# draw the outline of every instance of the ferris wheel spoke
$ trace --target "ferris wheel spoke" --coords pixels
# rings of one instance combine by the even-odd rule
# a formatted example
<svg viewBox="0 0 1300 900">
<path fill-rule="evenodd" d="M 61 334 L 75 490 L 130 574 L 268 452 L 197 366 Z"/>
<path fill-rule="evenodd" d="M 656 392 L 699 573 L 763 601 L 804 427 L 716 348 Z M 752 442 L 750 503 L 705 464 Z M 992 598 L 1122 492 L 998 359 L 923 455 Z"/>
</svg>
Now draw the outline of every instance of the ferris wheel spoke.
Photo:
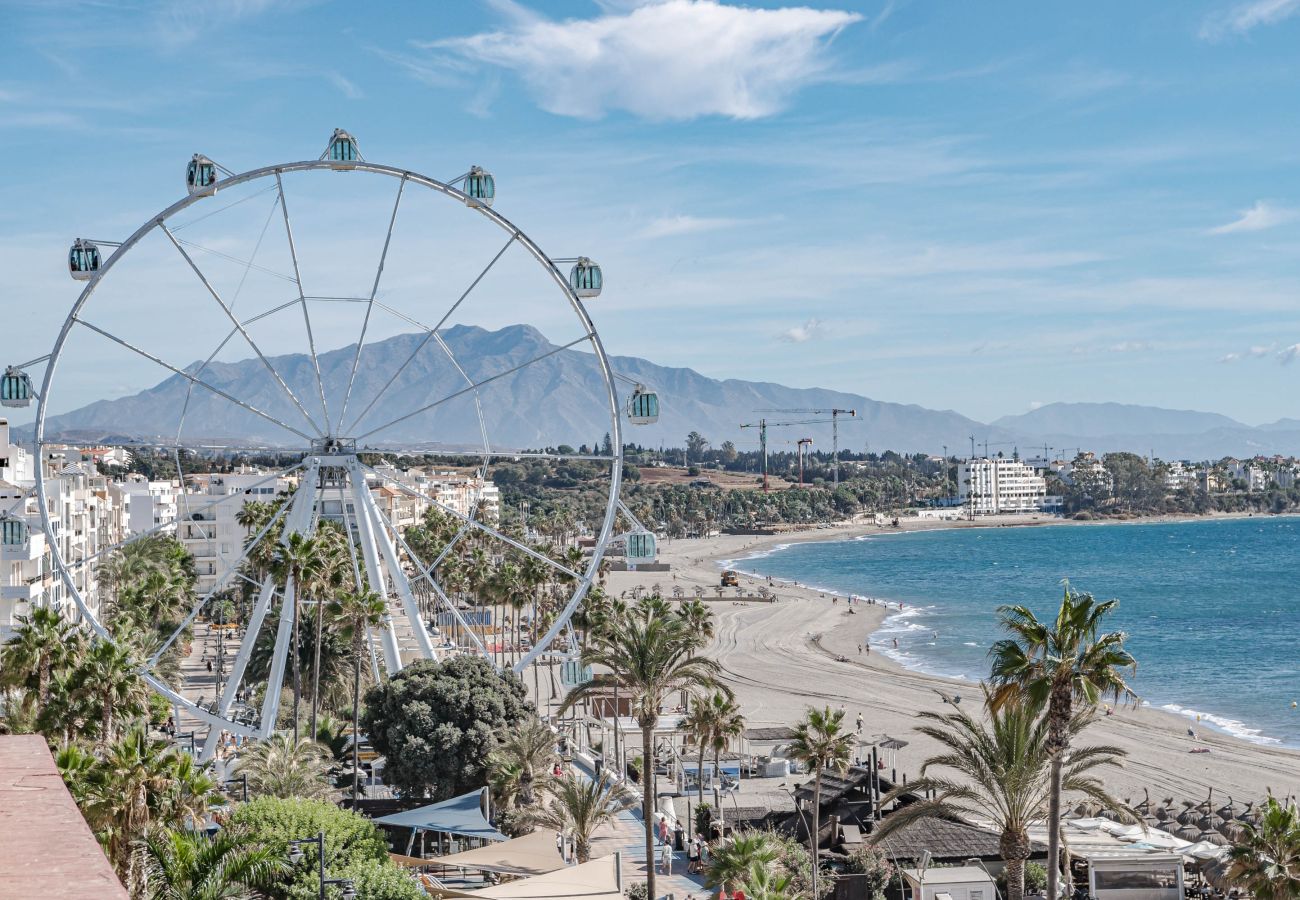
<svg viewBox="0 0 1300 900">
<path fill-rule="evenodd" d="M 480 466 L 479 477 L 486 480 L 491 450 L 491 445 L 482 404 L 482 399 L 476 388 L 474 394 L 474 402 L 485 455 Z M 453 352 L 442 336 L 435 331 L 435 339 L 447 355 L 449 359 L 468 385 L 473 386 L 473 381 L 463 368 Z"/>
<path fill-rule="evenodd" d="M 290 504 L 282 504 L 252 540 L 246 543 L 240 555 L 218 576 L 209 590 L 197 600 L 181 623 L 165 641 L 155 651 L 148 661 L 150 667 L 155 666 L 162 656 L 176 640 L 192 623 L 204 606 L 223 588 L 225 584 L 247 559 L 253 550 L 285 515 L 289 508 Z"/>
<path fill-rule="evenodd" d="M 516 230 L 507 241 L 471 283 L 433 328 L 425 328 L 426 333 L 424 337 L 388 380 L 383 387 L 352 422 L 347 428 L 355 429 L 375 405 L 386 393 L 432 338 L 433 334 L 443 325 L 490 271 L 498 261 L 520 236 Z M 375 301 L 376 305 L 419 327 L 425 327 L 397 312 L 385 304 Z"/>
<path fill-rule="evenodd" d="M 277 418 L 238 399 L 227 392 L 173 365 L 78 316 L 73 315 L 72 320 L 109 339 L 183 378 L 204 388 L 209 391 L 274 424 L 310 442 L 312 437 Z"/>
<path fill-rule="evenodd" d="M 474 517 L 461 512 L 437 500 L 431 496 L 369 466 L 362 466 L 365 470 L 410 496 L 419 498 L 445 513 L 464 522 L 467 527 L 478 530 L 553 568 L 570 577 L 580 579 L 584 576 L 565 565 L 479 521 Z"/>
<path fill-rule="evenodd" d="M 518 372 L 587 340 L 592 337 L 590 332 L 566 344 L 558 346 L 523 363 L 477 382 L 473 382 L 469 386 L 377 427 L 369 430 L 357 436 L 358 441 L 437 407 L 495 381 Z"/>
<path fill-rule="evenodd" d="M 341 426 L 345 418 L 358 367 L 359 362 L 375 300 L 382 276 L 398 211 L 407 181 L 404 175 L 399 184 L 381 254 L 370 294 L 347 385 L 338 417 Z"/>
<path fill-rule="evenodd" d="M 288 209 L 283 187 L 281 174 L 278 170 L 275 174 L 276 184 L 294 271 L 294 280 L 297 285 L 309 344 L 309 348 L 327 433 L 333 432 L 324 390 L 319 361 L 315 345 L 310 315 L 301 280 L 301 273 Z"/>
<path fill-rule="evenodd" d="M 233 326 L 248 344 L 288 398 L 304 417 L 317 434 L 323 436 L 319 427 L 278 371 L 269 361 L 247 330 L 244 324 L 238 319 L 172 232 L 167 227 L 163 222 L 159 226 L 201 282 L 206 290 L 223 311 Z"/>
</svg>

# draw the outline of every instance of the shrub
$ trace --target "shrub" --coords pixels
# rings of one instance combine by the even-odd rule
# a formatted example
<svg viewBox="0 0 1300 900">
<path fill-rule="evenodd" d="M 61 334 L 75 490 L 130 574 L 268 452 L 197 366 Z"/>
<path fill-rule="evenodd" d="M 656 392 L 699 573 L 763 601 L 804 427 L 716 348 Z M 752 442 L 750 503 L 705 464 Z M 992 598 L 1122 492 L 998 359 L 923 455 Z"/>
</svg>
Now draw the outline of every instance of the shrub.
<svg viewBox="0 0 1300 900">
<path fill-rule="evenodd" d="M 624 896 L 630 900 L 651 900 L 648 890 L 648 886 L 646 882 L 636 882 L 629 885 L 624 892 Z"/>
<path fill-rule="evenodd" d="M 350 877 L 346 872 L 350 868 L 364 863 L 388 864 L 387 844 L 377 827 L 366 818 L 323 801 L 262 797 L 236 807 L 230 818 L 229 827 L 243 829 L 251 843 L 265 846 L 288 857 L 290 840 L 314 837 L 324 831 L 327 878 Z M 311 844 L 302 846 L 304 857 L 275 882 L 267 887 L 266 894 L 274 900 L 314 900 L 318 895 L 317 847 Z M 391 895 L 400 900 L 403 895 Z"/>
<path fill-rule="evenodd" d="M 357 897 L 367 900 L 427 900 L 427 895 L 423 888 L 406 873 L 388 861 L 381 862 L 368 860 L 363 862 L 356 863 L 344 869 L 340 877 L 353 879 Z"/>
</svg>

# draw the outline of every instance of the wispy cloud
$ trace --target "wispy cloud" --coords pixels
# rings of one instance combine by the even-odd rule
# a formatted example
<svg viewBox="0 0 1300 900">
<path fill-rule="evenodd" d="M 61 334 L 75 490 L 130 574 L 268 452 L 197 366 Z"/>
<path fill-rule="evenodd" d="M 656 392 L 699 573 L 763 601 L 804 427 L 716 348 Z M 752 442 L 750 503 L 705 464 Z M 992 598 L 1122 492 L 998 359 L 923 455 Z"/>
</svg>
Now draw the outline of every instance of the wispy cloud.
<svg viewBox="0 0 1300 900">
<path fill-rule="evenodd" d="M 1108 348 L 1110 353 L 1144 353 L 1154 350 L 1154 345 L 1149 341 L 1139 341 L 1129 340 L 1118 343 L 1112 345 Z"/>
<path fill-rule="evenodd" d="M 514 2 L 496 3 L 510 15 L 502 28 L 461 38 L 435 41 L 422 46 L 481 64 L 497 66 L 517 72 L 547 111 L 565 116 L 596 118 L 617 109 L 652 120 L 684 120 L 713 115 L 744 119 L 762 118 L 782 110 L 799 89 L 827 78 L 834 68 L 826 50 L 837 32 L 863 18 L 855 13 L 799 7 L 760 9 L 725 5 L 714 0 L 669 0 L 625 9 L 609 5 L 597 18 L 551 21 Z"/>
<path fill-rule="evenodd" d="M 1279 351 L 1278 356 L 1279 361 L 1284 365 L 1288 365 L 1294 362 L 1300 354 L 1300 342 L 1286 347 Z"/>
<path fill-rule="evenodd" d="M 1206 18 L 1200 30 L 1201 39 L 1218 40 L 1235 35 L 1244 35 L 1258 27 L 1277 24 L 1300 13 L 1300 0 L 1250 0 L 1219 11 Z"/>
<path fill-rule="evenodd" d="M 1210 234 L 1226 234 L 1267 230 L 1295 220 L 1298 214 L 1295 209 L 1278 206 L 1264 200 L 1258 200 L 1251 208 L 1241 211 L 1237 219 L 1211 229 Z"/>
<path fill-rule="evenodd" d="M 825 332 L 824 323 L 812 317 L 802 324 L 787 329 L 778 334 L 778 339 L 790 343 L 803 343 L 823 337 Z"/>
<path fill-rule="evenodd" d="M 722 217 L 703 217 L 682 214 L 657 218 L 651 221 L 641 232 L 641 237 L 651 239 L 716 231 L 739 226 L 751 220 Z"/>
</svg>

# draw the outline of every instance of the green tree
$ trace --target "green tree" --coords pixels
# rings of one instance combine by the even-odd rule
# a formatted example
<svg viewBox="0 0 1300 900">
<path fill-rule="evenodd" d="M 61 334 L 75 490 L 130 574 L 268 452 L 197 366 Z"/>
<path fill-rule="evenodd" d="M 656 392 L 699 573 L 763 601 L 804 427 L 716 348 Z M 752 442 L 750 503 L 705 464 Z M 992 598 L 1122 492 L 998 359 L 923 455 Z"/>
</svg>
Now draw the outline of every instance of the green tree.
<svg viewBox="0 0 1300 900">
<path fill-rule="evenodd" d="M 324 563 L 321 545 L 316 538 L 295 531 L 277 547 L 272 570 L 284 586 L 285 596 L 292 595 L 293 611 L 291 644 L 292 648 L 292 690 L 293 694 L 292 711 L 293 735 L 296 740 L 300 732 L 299 704 L 301 693 L 301 663 L 300 618 L 302 596 L 310 586 L 315 584 L 320 576 Z"/>
<path fill-rule="evenodd" d="M 1067 582 L 1055 621 L 1042 623 L 1025 605 L 1003 605 L 998 610 L 1001 626 L 1013 636 L 996 642 L 991 649 L 993 690 L 990 701 L 994 709 L 1015 701 L 1046 711 L 1048 725 L 1047 750 L 1051 760 L 1048 820 L 1049 863 L 1048 870 L 1048 897 L 1056 897 L 1061 869 L 1059 840 L 1063 762 L 1072 737 L 1070 730 L 1077 706 L 1093 709 L 1104 696 L 1120 700 L 1138 699 L 1125 680 L 1125 671 L 1136 670 L 1136 661 L 1124 647 L 1124 632 L 1100 632 L 1106 617 L 1116 608 L 1118 600 L 1098 602 L 1089 594 L 1073 592 Z"/>
<path fill-rule="evenodd" d="M 662 705 L 669 696 L 682 690 L 723 689 L 717 679 L 717 662 L 694 654 L 703 646 L 704 639 L 660 597 L 648 597 L 622 609 L 616 608 L 588 638 L 588 644 L 582 653 L 582 663 L 607 670 L 569 692 L 560 709 L 561 714 L 589 696 L 604 694 L 613 687 L 629 698 L 632 713 L 642 731 L 642 756 L 648 763 L 653 760 L 653 732 Z M 652 765 L 641 780 L 648 889 L 655 896 Z"/>
<path fill-rule="evenodd" d="M 233 772 L 237 776 L 247 776 L 249 793 L 255 796 L 333 800 L 338 796 L 330 781 L 330 771 L 333 764 L 332 755 L 326 747 L 317 742 L 305 739 L 296 741 L 290 733 L 281 731 L 253 744 L 243 752 Z"/>
<path fill-rule="evenodd" d="M 489 756 L 488 763 L 497 796 L 497 804 L 527 807 L 534 804 L 538 787 L 544 787 L 550 776 L 550 768 L 556 758 L 556 739 L 551 727 L 533 716 L 522 721 L 504 737 Z"/>
<path fill-rule="evenodd" d="M 735 700 L 722 691 L 715 691 L 708 695 L 694 697 L 683 727 L 693 735 L 698 744 L 699 770 L 698 803 L 703 803 L 703 765 L 706 751 L 712 751 L 714 778 L 720 777 L 720 756 L 731 741 L 744 735 L 745 721 Z M 721 824 L 722 810 L 719 806 L 719 820 Z"/>
<path fill-rule="evenodd" d="M 909 794 L 930 798 L 913 802 L 886 817 L 870 838 L 874 845 L 907 825 L 930 818 L 957 822 L 988 821 L 999 831 L 999 852 L 1006 865 L 1007 900 L 1021 900 L 1024 893 L 1024 870 L 1031 851 L 1029 825 L 1043 820 L 1048 810 L 1051 758 L 1048 748 L 1049 724 L 1036 708 L 1021 702 L 1008 702 L 988 710 L 987 720 L 977 720 L 961 709 L 947 713 L 923 712 L 917 731 L 936 742 L 941 750 L 922 764 L 920 777 L 905 787 L 897 786 L 881 803 L 888 803 Z M 1062 789 L 1084 795 L 1110 809 L 1125 810 L 1125 805 L 1108 794 L 1096 770 L 1118 766 L 1125 752 L 1109 745 L 1075 748 L 1063 770 Z M 1084 710 L 1074 715 L 1067 730 L 1073 740 L 1091 722 L 1091 711 Z"/>
<path fill-rule="evenodd" d="M 735 833 L 717 842 L 712 849 L 709 868 L 706 874 L 706 887 L 719 888 L 728 894 L 752 876 L 756 868 L 774 870 L 780 857 L 779 848 L 769 835 L 762 832 L 746 831 Z"/>
<path fill-rule="evenodd" d="M 618 796 L 609 773 L 605 771 L 597 780 L 568 776 L 553 780 L 546 787 L 546 799 L 542 804 L 527 808 L 524 813 L 526 820 L 534 825 L 556 830 L 573 838 L 577 861 L 581 863 L 589 861 L 592 835 L 601 826 L 613 820 L 629 803 Z"/>
<path fill-rule="evenodd" d="M 697 431 L 692 431 L 687 435 L 686 442 L 687 460 L 695 459 L 697 461 L 701 460 L 704 452 L 709 445 L 709 441 Z"/>
<path fill-rule="evenodd" d="M 289 841 L 312 837 L 321 832 L 325 835 L 326 878 L 349 877 L 347 873 L 353 867 L 372 862 L 382 864 L 388 863 L 388 844 L 376 825 L 364 817 L 326 802 L 316 800 L 261 797 L 235 807 L 227 826 L 238 831 L 253 845 L 266 847 L 279 857 L 289 859 Z M 302 846 L 304 856 L 262 889 L 273 900 L 316 900 L 318 889 L 318 854 L 314 843 Z"/>
<path fill-rule="evenodd" d="M 1282 803 L 1269 795 L 1256 825 L 1243 825 L 1244 833 L 1229 850 L 1227 878 L 1234 886 L 1245 887 L 1256 900 L 1292 900 L 1300 896 L 1300 813 L 1293 802 Z"/>
<path fill-rule="evenodd" d="M 113 639 L 99 639 L 94 642 L 76 670 L 78 680 L 87 694 L 98 705 L 100 717 L 99 739 L 101 746 L 111 743 L 116 737 L 115 728 L 119 715 L 130 718 L 142 715 L 147 709 L 149 689 L 141 674 L 142 663 L 129 645 Z"/>
<path fill-rule="evenodd" d="M 497 673 L 490 662 L 476 655 L 461 655 L 441 661 L 417 661 L 367 692 L 361 724 L 376 750 L 387 758 L 386 780 L 408 796 L 446 799 L 483 785 L 486 780 L 486 760 L 501 736 L 535 713 L 525 697 L 525 688 L 517 679 Z"/>
<path fill-rule="evenodd" d="M 266 848 L 250 844 L 244 835 L 235 830 L 223 829 L 210 837 L 202 832 L 163 829 L 150 832 L 141 842 L 145 857 L 142 895 L 149 900 L 251 900 L 258 888 L 269 884 L 289 867 L 284 857 Z"/>
<path fill-rule="evenodd" d="M 812 892 L 814 897 L 819 897 L 820 795 L 824 769 L 832 768 L 842 773 L 847 770 L 855 736 L 844 729 L 843 721 L 845 714 L 843 710 L 832 711 L 829 706 L 819 710 L 810 706 L 802 720 L 795 727 L 789 750 L 791 757 L 803 763 L 814 776 L 814 784 L 811 832 L 809 836 L 809 850 L 812 860 Z"/>
<path fill-rule="evenodd" d="M 25 693 L 24 705 L 34 704 L 41 709 L 49 702 L 52 673 L 56 667 L 64 666 L 74 659 L 81 646 L 80 635 L 58 610 L 47 607 L 36 607 L 26 616 L 14 616 L 19 627 L 0 653 L 0 685 L 21 688 Z"/>
<path fill-rule="evenodd" d="M 374 591 L 366 590 L 344 593 L 331 602 L 329 612 L 331 620 L 338 625 L 351 650 L 353 669 L 352 698 L 352 720 L 353 732 L 352 749 L 353 795 L 354 802 L 359 796 L 359 772 L 358 751 L 359 747 L 360 693 L 362 665 L 367 648 L 368 635 L 381 625 L 386 611 L 385 600 Z"/>
</svg>

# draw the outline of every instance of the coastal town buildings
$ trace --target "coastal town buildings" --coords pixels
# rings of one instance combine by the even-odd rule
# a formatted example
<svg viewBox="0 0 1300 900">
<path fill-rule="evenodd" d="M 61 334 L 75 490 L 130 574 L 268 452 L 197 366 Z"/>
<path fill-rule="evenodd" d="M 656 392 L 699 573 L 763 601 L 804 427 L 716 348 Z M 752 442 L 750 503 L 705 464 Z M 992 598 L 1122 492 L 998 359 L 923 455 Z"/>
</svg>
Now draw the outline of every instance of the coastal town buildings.
<svg viewBox="0 0 1300 900">
<path fill-rule="evenodd" d="M 177 516 L 177 498 L 179 490 L 178 481 L 151 481 L 135 473 L 122 480 L 114 483 L 115 489 L 119 494 L 130 498 L 121 502 L 129 508 L 128 533 L 139 534 L 159 526 L 159 530 L 168 533 L 173 531 Z"/>
<path fill-rule="evenodd" d="M 258 470 L 248 469 L 228 474 L 205 474 L 188 477 L 189 489 L 175 498 L 178 512 L 177 536 L 193 556 L 198 578 L 197 589 L 201 595 L 211 590 L 223 573 L 237 564 L 248 534 L 238 520 L 241 510 L 251 501 L 271 502 L 277 494 L 290 491 L 296 483 L 287 476 L 275 476 Z"/>
<path fill-rule="evenodd" d="M 1003 458 L 977 458 L 959 462 L 957 472 L 958 498 L 971 515 L 990 515 L 1012 513 L 1025 513 L 1042 511 L 1047 497 L 1046 480 L 1032 468 L 1019 460 Z"/>
</svg>

